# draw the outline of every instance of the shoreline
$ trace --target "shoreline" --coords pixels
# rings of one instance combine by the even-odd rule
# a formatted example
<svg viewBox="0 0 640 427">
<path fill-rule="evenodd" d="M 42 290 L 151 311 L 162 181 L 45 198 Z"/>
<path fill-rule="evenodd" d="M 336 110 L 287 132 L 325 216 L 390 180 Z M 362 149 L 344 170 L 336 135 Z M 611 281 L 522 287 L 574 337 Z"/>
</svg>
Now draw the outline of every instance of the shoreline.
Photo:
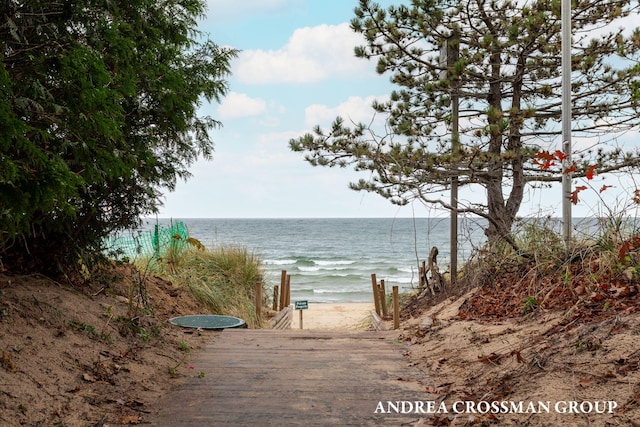
<svg viewBox="0 0 640 427">
<path fill-rule="evenodd" d="M 294 310 L 291 327 L 292 330 L 300 330 L 300 312 L 302 312 L 303 326 L 303 330 L 365 330 L 370 327 L 371 321 L 370 311 L 374 309 L 373 302 L 359 303 L 361 302 L 331 303 L 309 302 L 308 309 L 302 310 Z"/>
</svg>

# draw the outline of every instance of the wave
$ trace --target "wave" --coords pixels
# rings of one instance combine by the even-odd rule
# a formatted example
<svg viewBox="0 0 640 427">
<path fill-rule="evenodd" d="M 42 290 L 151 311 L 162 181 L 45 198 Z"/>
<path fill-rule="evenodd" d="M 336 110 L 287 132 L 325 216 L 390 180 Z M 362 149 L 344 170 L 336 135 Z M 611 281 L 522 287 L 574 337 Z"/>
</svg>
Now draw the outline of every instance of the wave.
<svg viewBox="0 0 640 427">
<path fill-rule="evenodd" d="M 361 290 L 336 289 L 313 289 L 313 293 L 318 294 L 326 294 L 324 293 L 333 294 L 354 294 L 365 293 L 365 291 Z"/>
<path fill-rule="evenodd" d="M 351 265 L 355 263 L 357 261 L 349 260 L 314 260 L 313 262 L 317 265 L 323 266 L 338 265 Z"/>
<path fill-rule="evenodd" d="M 301 291 L 292 291 L 291 298 L 292 301 L 299 300 L 306 300 L 312 303 L 325 303 L 348 302 L 373 302 L 373 298 L 370 292 L 367 292 L 355 290 L 349 290 L 335 291 L 320 289 L 316 290 L 312 289 Z"/>
<path fill-rule="evenodd" d="M 316 272 L 320 270 L 320 268 L 319 267 L 315 267 L 309 266 L 310 267 L 304 266 L 301 266 L 297 267 L 297 270 L 303 272 Z"/>
<path fill-rule="evenodd" d="M 281 260 L 265 260 L 262 262 L 266 265 L 289 265 L 296 264 L 297 260 L 293 259 L 285 259 Z"/>
</svg>

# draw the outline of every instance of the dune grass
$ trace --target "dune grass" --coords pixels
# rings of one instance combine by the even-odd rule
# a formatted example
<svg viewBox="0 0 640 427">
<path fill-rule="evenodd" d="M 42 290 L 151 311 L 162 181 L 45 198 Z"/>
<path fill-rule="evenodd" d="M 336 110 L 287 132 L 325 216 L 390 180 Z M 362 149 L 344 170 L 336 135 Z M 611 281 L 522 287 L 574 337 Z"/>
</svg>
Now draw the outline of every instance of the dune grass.
<svg viewBox="0 0 640 427">
<path fill-rule="evenodd" d="M 263 283 L 263 273 L 260 259 L 243 247 L 220 247 L 212 249 L 206 249 L 201 245 L 192 243 L 186 250 L 174 250 L 170 249 L 162 256 L 151 260 L 147 260 L 149 267 L 153 273 L 170 281 L 175 285 L 186 288 L 213 314 L 229 315 L 243 319 L 250 328 L 257 328 L 262 327 L 263 319 L 257 319 L 255 305 L 256 287 L 258 283 Z"/>
<path fill-rule="evenodd" d="M 467 312 L 463 315 L 484 317 L 493 316 L 511 317 L 532 312 L 539 308 L 550 309 L 563 309 L 570 313 L 586 313 L 586 309 L 603 312 L 615 307 L 622 311 L 628 308 L 630 301 L 624 298 L 633 296 L 640 277 L 640 228 L 636 219 L 618 216 L 601 218 L 590 228 L 580 232 L 567 245 L 559 234 L 544 221 L 525 221 L 513 232 L 513 239 L 519 250 L 514 250 L 513 246 L 502 242 L 481 248 L 476 256 L 466 263 L 460 282 L 470 286 L 480 286 L 481 290 L 467 305 Z"/>
</svg>

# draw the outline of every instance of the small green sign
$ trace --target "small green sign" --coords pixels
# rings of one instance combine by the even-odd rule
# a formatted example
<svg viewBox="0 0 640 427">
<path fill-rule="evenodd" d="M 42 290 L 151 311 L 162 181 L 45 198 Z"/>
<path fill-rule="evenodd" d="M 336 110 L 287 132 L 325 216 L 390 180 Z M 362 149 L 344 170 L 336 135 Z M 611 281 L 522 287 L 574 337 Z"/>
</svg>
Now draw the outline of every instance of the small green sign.
<svg viewBox="0 0 640 427">
<path fill-rule="evenodd" d="M 308 302 L 307 300 L 303 300 L 301 301 L 295 301 L 295 310 L 301 310 L 308 309 Z"/>
</svg>

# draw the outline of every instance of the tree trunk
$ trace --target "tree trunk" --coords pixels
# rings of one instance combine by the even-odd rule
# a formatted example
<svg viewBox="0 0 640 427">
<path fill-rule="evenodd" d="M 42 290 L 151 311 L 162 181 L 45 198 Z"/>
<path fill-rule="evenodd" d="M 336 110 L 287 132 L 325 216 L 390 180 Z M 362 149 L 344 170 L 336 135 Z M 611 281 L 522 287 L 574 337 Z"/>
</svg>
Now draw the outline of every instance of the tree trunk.
<svg viewBox="0 0 640 427">
<path fill-rule="evenodd" d="M 512 225 L 515 219 L 515 214 L 510 210 L 506 209 L 502 189 L 502 179 L 494 179 L 486 184 L 487 194 L 487 211 L 489 223 L 485 233 L 490 243 L 496 242 L 503 239 L 509 240 Z"/>
<path fill-rule="evenodd" d="M 521 131 L 523 124 L 521 109 L 521 95 L 526 54 L 519 58 L 512 84 L 513 91 L 509 116 L 510 131 L 506 141 L 506 146 L 510 156 L 511 174 L 512 185 L 506 201 L 503 193 L 505 164 L 503 149 L 504 132 L 501 128 L 501 121 L 504 117 L 502 106 L 503 99 L 501 71 L 501 57 L 499 51 L 494 51 L 491 57 L 492 65 L 492 76 L 488 98 L 490 109 L 488 116 L 490 135 L 489 151 L 494 158 L 489 166 L 489 176 L 485 186 L 487 190 L 487 211 L 489 223 L 488 227 L 485 231 L 490 244 L 504 239 L 515 248 L 515 244 L 511 238 L 511 229 L 521 205 L 524 193 L 525 181 L 523 165 Z"/>
</svg>

